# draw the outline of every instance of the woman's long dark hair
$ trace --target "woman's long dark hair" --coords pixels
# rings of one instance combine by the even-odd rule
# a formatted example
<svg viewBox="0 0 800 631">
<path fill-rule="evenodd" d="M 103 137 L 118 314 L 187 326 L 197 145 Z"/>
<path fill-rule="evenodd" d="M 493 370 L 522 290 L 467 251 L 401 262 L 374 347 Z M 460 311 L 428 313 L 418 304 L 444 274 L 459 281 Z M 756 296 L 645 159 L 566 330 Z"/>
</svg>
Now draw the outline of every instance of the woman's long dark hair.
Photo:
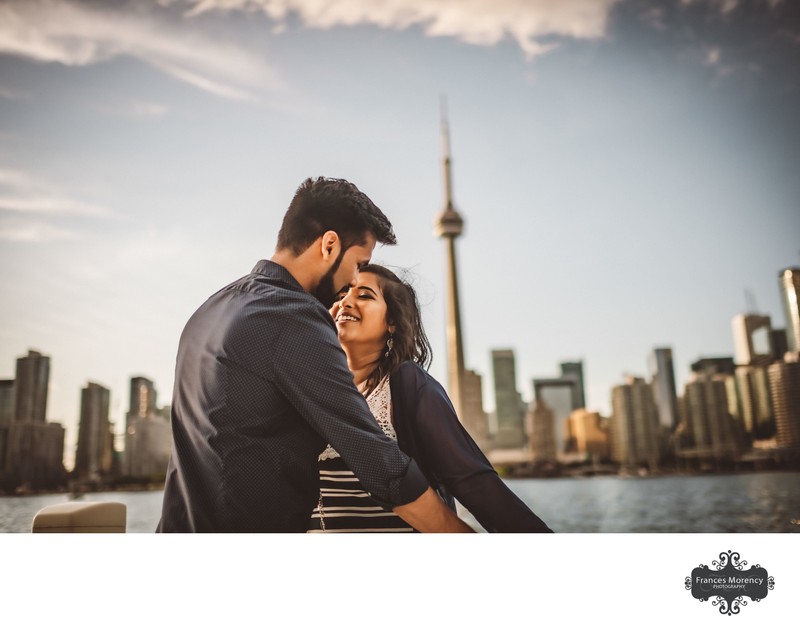
<svg viewBox="0 0 800 631">
<path fill-rule="evenodd" d="M 403 280 L 388 268 L 375 264 L 367 264 L 360 269 L 360 273 L 372 273 L 376 275 L 387 306 L 387 322 L 395 327 L 392 337 L 393 345 L 388 357 L 382 354 L 377 366 L 366 382 L 366 391 L 371 392 L 385 376 L 390 374 L 403 362 L 412 361 L 427 369 L 432 361 L 432 348 L 423 327 L 420 308 L 415 290 L 410 283 Z"/>
</svg>

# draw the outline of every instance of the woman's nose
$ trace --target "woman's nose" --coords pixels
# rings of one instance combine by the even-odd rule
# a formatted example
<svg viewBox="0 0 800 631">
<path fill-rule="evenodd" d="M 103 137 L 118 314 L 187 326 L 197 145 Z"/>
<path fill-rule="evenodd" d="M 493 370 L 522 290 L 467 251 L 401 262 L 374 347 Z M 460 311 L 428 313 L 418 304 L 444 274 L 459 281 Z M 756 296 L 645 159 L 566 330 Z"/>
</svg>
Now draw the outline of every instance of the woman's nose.
<svg viewBox="0 0 800 631">
<path fill-rule="evenodd" d="M 349 290 L 341 299 L 339 302 L 340 308 L 352 308 L 353 306 L 352 296 Z"/>
</svg>

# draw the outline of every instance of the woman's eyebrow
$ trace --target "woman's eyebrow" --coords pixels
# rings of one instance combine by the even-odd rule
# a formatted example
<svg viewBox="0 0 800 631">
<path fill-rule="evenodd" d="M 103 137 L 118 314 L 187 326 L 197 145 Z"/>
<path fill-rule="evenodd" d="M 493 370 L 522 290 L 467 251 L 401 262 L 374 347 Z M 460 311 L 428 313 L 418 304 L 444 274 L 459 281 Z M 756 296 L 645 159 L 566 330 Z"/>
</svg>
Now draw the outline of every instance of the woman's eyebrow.
<svg viewBox="0 0 800 631">
<path fill-rule="evenodd" d="M 376 293 L 371 287 L 363 285 L 358 287 L 359 290 L 366 290 L 375 295 L 377 295 L 377 291 Z"/>
</svg>

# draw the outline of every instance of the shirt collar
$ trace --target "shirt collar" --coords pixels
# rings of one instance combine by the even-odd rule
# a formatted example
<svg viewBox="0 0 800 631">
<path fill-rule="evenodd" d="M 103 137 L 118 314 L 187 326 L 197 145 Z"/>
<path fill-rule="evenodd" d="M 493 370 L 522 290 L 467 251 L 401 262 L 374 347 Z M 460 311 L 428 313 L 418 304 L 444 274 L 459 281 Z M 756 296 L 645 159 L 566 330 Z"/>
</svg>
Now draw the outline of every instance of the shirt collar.
<svg viewBox="0 0 800 631">
<path fill-rule="evenodd" d="M 262 275 L 274 280 L 281 281 L 287 284 L 294 289 L 306 292 L 305 290 L 286 268 L 272 261 L 264 259 L 259 261 L 253 268 L 252 273 Z"/>
</svg>

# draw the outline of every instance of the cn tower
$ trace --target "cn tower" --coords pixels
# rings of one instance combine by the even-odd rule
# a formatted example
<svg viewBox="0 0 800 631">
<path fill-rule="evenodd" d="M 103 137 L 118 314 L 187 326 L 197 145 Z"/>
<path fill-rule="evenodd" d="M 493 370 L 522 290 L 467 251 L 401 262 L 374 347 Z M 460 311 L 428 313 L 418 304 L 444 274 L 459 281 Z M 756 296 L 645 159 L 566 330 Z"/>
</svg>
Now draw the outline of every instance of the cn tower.
<svg viewBox="0 0 800 631">
<path fill-rule="evenodd" d="M 447 331 L 448 353 L 448 392 L 459 418 L 463 418 L 464 407 L 463 392 L 464 364 L 461 321 L 460 314 L 455 243 L 456 238 L 462 234 L 464 221 L 453 205 L 452 196 L 451 164 L 448 125 L 444 100 L 442 104 L 441 135 L 442 141 L 445 193 L 445 208 L 435 217 L 434 228 L 434 235 L 442 238 L 446 241 L 447 257 L 448 312 Z"/>
</svg>

